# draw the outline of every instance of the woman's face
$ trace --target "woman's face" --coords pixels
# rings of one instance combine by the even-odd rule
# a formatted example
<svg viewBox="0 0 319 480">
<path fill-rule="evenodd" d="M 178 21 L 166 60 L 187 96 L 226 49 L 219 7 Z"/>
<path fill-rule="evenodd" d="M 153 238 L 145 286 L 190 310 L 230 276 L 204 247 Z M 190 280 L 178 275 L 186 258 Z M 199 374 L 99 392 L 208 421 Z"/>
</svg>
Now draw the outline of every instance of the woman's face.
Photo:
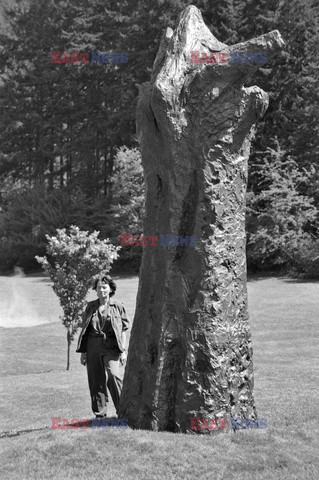
<svg viewBox="0 0 319 480">
<path fill-rule="evenodd" d="M 102 299 L 104 299 L 108 298 L 111 291 L 111 289 L 108 283 L 103 282 L 99 281 L 97 285 L 97 289 L 96 289 L 98 297 Z"/>
</svg>

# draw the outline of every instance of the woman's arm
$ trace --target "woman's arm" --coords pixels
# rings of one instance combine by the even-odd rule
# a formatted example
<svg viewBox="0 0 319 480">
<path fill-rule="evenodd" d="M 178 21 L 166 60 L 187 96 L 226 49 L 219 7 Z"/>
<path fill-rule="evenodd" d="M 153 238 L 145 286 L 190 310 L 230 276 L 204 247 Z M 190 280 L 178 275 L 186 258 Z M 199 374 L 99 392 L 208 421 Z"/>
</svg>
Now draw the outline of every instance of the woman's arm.
<svg viewBox="0 0 319 480">
<path fill-rule="evenodd" d="M 123 305 L 121 305 L 120 308 L 120 312 L 122 323 L 122 330 L 123 332 L 129 330 L 131 327 L 131 322 L 129 318 Z"/>
<path fill-rule="evenodd" d="M 85 353 L 81 353 L 81 356 L 80 361 L 83 366 L 86 366 L 87 362 L 87 354 Z"/>
<path fill-rule="evenodd" d="M 123 305 L 121 305 L 120 311 L 122 323 L 122 344 L 124 351 L 122 352 L 120 356 L 120 360 L 122 364 L 125 363 L 127 356 L 127 350 L 126 346 L 127 342 L 127 338 L 126 338 L 128 330 L 131 328 L 131 322 L 127 314 Z"/>
<path fill-rule="evenodd" d="M 84 329 L 86 325 L 89 312 L 89 304 L 88 302 L 84 311 L 81 316 L 81 318 L 79 322 L 79 326 L 81 327 L 81 331 L 78 340 L 77 353 L 80 349 L 81 353 L 81 357 L 80 361 L 82 365 L 86 365 L 86 356 L 84 357 L 82 345 L 84 336 L 83 335 Z"/>
</svg>

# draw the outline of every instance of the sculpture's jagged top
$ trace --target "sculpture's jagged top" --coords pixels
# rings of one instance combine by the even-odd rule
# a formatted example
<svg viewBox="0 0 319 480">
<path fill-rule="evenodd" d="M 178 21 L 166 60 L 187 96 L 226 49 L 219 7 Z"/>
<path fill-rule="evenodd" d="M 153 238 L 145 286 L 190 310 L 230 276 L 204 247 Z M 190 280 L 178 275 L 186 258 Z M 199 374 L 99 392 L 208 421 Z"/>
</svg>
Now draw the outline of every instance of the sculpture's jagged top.
<svg viewBox="0 0 319 480">
<path fill-rule="evenodd" d="M 196 47 L 209 49 L 209 50 L 218 52 L 227 48 L 227 45 L 217 40 L 217 39 L 205 24 L 201 13 L 195 6 L 191 5 L 184 10 L 179 19 L 178 25 L 175 31 L 172 39 L 175 44 L 181 44 L 186 49 L 195 49 Z"/>
<path fill-rule="evenodd" d="M 179 18 L 177 27 L 174 32 L 170 27 L 166 29 L 162 36 L 159 50 L 153 66 L 153 71 L 152 78 L 156 77 L 160 70 L 163 62 L 166 58 L 176 56 L 178 57 L 189 56 L 189 52 L 193 50 L 210 51 L 218 52 L 227 49 L 227 45 L 218 41 L 205 24 L 201 12 L 195 6 L 190 5 L 182 12 Z M 189 64 L 189 58 L 185 59 Z"/>
<path fill-rule="evenodd" d="M 279 32 L 276 30 L 256 38 L 230 46 L 218 41 L 205 24 L 200 11 L 192 5 L 187 7 L 181 15 L 177 27 L 173 32 L 169 27 L 162 37 L 160 47 L 154 63 L 151 81 L 158 90 L 164 89 L 166 92 L 172 89 L 172 93 L 180 92 L 185 85 L 189 86 L 192 81 L 199 75 L 205 77 L 209 76 L 214 87 L 214 81 L 218 82 L 222 79 L 223 83 L 229 84 L 235 81 L 244 84 L 263 64 L 256 63 L 190 63 L 191 51 L 197 51 L 209 54 L 213 52 L 229 53 L 233 51 L 249 52 L 253 53 L 260 52 L 266 52 L 268 60 L 282 49 L 284 42 Z"/>
</svg>

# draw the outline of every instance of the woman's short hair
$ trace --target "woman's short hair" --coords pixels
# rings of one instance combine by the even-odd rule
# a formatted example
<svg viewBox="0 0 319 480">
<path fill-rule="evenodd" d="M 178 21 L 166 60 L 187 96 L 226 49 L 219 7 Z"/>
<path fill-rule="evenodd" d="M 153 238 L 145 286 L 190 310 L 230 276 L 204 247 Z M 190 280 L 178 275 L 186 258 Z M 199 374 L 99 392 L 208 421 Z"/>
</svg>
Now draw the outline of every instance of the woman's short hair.
<svg viewBox="0 0 319 480">
<path fill-rule="evenodd" d="M 110 293 L 110 297 L 114 295 L 116 291 L 117 287 L 116 283 L 114 281 L 111 277 L 110 275 L 101 275 L 95 279 L 93 283 L 92 289 L 95 290 L 97 289 L 97 286 L 99 282 L 103 283 L 107 283 L 110 287 L 111 291 Z"/>
</svg>

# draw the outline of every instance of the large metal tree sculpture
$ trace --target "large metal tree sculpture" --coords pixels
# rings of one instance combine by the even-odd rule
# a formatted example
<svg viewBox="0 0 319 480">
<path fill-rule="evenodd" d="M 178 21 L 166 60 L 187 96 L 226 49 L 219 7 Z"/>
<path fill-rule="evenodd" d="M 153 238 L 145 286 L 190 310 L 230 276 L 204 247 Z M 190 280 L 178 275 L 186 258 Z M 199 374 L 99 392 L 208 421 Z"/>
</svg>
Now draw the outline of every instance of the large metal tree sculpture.
<svg viewBox="0 0 319 480">
<path fill-rule="evenodd" d="M 190 63 L 190 52 L 266 52 L 269 58 L 284 46 L 280 34 L 274 31 L 255 39 L 230 47 L 218 41 L 205 25 L 198 9 L 191 5 L 184 11 L 174 32 L 169 28 L 163 37 L 153 68 L 151 80 L 140 88 L 137 121 L 146 186 L 146 215 L 144 227 L 144 235 L 173 234 L 183 236 L 197 235 L 197 246 L 148 246 L 144 248 L 135 316 L 121 402 L 120 415 L 127 418 L 131 427 L 179 432 L 190 431 L 190 418 L 194 416 L 215 419 L 235 416 L 254 418 L 252 350 L 247 307 L 245 236 L 245 199 L 247 179 L 247 163 L 254 123 L 264 114 L 268 104 L 268 95 L 258 87 L 243 88 L 244 84 L 262 64 L 256 63 Z M 215 430 L 195 430 L 200 434 Z M 225 61 L 227 55 L 219 57 Z"/>
</svg>

